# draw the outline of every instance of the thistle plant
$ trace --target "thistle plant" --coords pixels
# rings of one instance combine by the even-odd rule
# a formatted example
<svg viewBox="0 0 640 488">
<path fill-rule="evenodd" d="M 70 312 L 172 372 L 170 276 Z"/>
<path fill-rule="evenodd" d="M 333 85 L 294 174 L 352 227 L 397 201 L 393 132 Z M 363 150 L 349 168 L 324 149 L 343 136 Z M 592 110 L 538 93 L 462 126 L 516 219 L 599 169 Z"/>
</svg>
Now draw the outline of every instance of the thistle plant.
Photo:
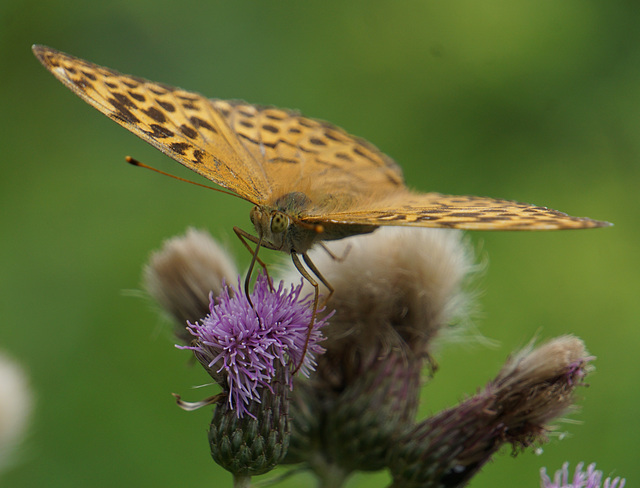
<svg viewBox="0 0 640 488">
<path fill-rule="evenodd" d="M 546 441 L 551 421 L 571 410 L 575 389 L 581 385 L 593 359 L 578 338 L 566 335 L 536 347 L 532 344 L 511 356 L 495 377 L 469 399 L 426 419 L 416 419 L 420 390 L 437 369 L 434 357 L 439 339 L 465 328 L 473 298 L 467 290 L 469 278 L 478 269 L 468 245 L 457 231 L 442 230 L 381 229 L 372 234 L 336 242 L 331 254 L 314 253 L 311 257 L 335 291 L 313 325 L 308 346 L 304 346 L 312 317 L 308 284 L 300 282 L 295 270 L 284 271 L 282 280 L 271 286 L 265 275 L 259 275 L 249 298 L 244 294 L 231 259 L 206 233 L 190 230 L 184 237 L 171 239 L 151 260 L 145 271 L 146 288 L 173 320 L 180 348 L 191 351 L 223 392 L 196 405 L 216 404 L 208 438 L 213 459 L 234 475 L 235 486 L 249 486 L 253 475 L 263 474 L 278 465 L 301 466 L 314 474 L 320 487 L 341 487 L 355 471 L 389 470 L 393 487 L 463 487 L 504 444 L 511 444 L 513 453 Z"/>
</svg>

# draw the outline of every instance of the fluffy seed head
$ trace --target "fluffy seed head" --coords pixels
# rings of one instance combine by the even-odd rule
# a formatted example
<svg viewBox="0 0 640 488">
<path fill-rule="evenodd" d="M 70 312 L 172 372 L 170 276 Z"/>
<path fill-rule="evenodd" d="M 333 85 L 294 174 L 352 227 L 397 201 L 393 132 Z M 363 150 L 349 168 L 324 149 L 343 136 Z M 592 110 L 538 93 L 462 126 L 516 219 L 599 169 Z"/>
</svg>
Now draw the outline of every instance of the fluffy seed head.
<svg viewBox="0 0 640 488">
<path fill-rule="evenodd" d="M 188 343 L 192 337 L 185 329 L 187 321 L 197 321 L 209 313 L 209 296 L 211 292 L 215 296 L 220 294 L 224 281 L 231 283 L 238 274 L 232 260 L 227 253 L 207 232 L 190 228 L 184 236 L 176 236 L 166 241 L 160 250 L 153 253 L 143 271 L 143 284 L 148 293 L 175 322 L 176 336 L 184 343 Z"/>
<path fill-rule="evenodd" d="M 0 353 L 0 470 L 4 470 L 15 460 L 16 448 L 23 439 L 29 418 L 32 410 L 33 398 L 25 373 L 19 365 L 4 355 Z"/>
<path fill-rule="evenodd" d="M 433 339 L 446 325 L 467 319 L 468 295 L 461 290 L 468 274 L 475 269 L 471 253 L 460 232 L 451 230 L 383 227 L 373 233 L 330 243 L 331 256 L 321 248 L 312 250 L 310 257 L 336 291 L 326 306 L 337 311 L 325 333 L 328 339 L 324 345 L 327 350 L 321 361 L 331 363 L 322 366 L 323 372 L 335 376 L 339 382 L 345 377 L 356 375 L 390 351 L 399 349 L 408 356 L 423 357 L 429 354 Z M 296 276 L 297 271 L 292 268 L 284 278 L 290 280 Z"/>
</svg>

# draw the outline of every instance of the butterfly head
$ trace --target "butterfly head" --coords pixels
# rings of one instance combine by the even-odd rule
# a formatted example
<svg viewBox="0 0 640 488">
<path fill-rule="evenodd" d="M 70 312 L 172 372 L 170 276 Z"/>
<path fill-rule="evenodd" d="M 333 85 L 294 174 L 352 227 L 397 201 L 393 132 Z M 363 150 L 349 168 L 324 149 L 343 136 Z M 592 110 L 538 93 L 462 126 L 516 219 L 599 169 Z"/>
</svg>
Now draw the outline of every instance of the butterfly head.
<svg viewBox="0 0 640 488">
<path fill-rule="evenodd" d="M 306 253 L 318 240 L 322 240 L 324 229 L 322 225 L 314 224 L 308 224 L 279 209 L 255 205 L 249 214 L 258 235 L 262 237 L 264 247 L 289 253 Z"/>
<path fill-rule="evenodd" d="M 259 236 L 262 236 L 264 240 L 269 245 L 266 247 L 271 247 L 276 250 L 281 250 L 286 252 L 290 252 L 286 245 L 287 241 L 287 232 L 292 222 L 292 218 L 288 215 L 280 211 L 271 209 L 255 205 L 250 213 L 250 218 Z"/>
</svg>

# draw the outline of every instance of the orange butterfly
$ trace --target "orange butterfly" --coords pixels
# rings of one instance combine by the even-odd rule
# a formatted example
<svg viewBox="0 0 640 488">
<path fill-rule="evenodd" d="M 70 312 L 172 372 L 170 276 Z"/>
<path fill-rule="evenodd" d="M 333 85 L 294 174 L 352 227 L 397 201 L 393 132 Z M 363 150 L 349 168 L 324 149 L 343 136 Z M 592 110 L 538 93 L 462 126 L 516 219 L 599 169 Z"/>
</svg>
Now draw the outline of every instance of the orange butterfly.
<svg viewBox="0 0 640 488">
<path fill-rule="evenodd" d="M 608 226 L 607 222 L 573 217 L 551 209 L 505 200 L 471 196 L 453 196 L 436 193 L 415 193 L 406 188 L 400 167 L 390 158 L 366 141 L 350 135 L 330 123 L 304 117 L 293 111 L 255 105 L 240 101 L 209 99 L 199 94 L 121 73 L 77 58 L 47 47 L 36 45 L 32 50 L 47 69 L 78 96 L 121 125 L 185 166 L 255 205 L 249 214 L 258 237 L 235 227 L 234 231 L 254 256 L 245 284 L 246 288 L 260 246 L 290 253 L 297 269 L 315 288 L 314 317 L 318 302 L 318 284 L 300 262 L 299 254 L 311 271 L 332 291 L 331 287 L 308 257 L 307 251 L 315 244 L 374 231 L 379 226 L 410 226 L 489 230 L 534 230 L 590 228 Z M 245 238 L 257 245 L 254 252 Z"/>
</svg>

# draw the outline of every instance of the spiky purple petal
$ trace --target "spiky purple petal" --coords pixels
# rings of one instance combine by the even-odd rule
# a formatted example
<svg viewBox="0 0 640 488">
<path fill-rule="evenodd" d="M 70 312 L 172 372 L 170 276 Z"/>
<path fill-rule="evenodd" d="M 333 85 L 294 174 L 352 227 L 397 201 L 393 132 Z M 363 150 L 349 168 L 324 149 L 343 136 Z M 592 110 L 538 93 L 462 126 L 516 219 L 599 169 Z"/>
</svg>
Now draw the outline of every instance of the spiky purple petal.
<svg viewBox="0 0 640 488">
<path fill-rule="evenodd" d="M 269 387 L 279 365 L 285 369 L 285 381 L 292 388 L 292 371 L 300 365 L 299 371 L 307 377 L 316 364 L 314 355 L 325 351 L 318 343 L 324 339 L 320 330 L 329 316 L 316 321 L 313 325 L 306 350 L 305 345 L 312 317 L 312 301 L 309 296 L 301 298 L 302 282 L 297 286 L 285 287 L 284 282 L 280 282 L 277 289 L 271 292 L 266 275 L 258 275 L 249 303 L 239 279 L 231 294 L 226 286 L 218 297 L 211 296 L 208 316 L 194 324 L 188 323 L 187 329 L 197 340 L 190 346 L 176 346 L 180 348 L 193 350 L 206 368 L 218 377 L 226 377 L 226 385 L 222 386 L 229 391 L 229 407 L 236 409 L 238 417 L 242 417 L 246 411 L 246 406 L 253 401 L 260 402 L 260 389 Z"/>
<path fill-rule="evenodd" d="M 569 463 L 565 462 L 560 470 L 555 471 L 553 482 L 546 473 L 546 468 L 540 469 L 541 481 L 541 488 L 601 488 L 601 484 L 603 472 L 595 469 L 595 463 L 591 463 L 583 472 L 584 463 L 579 463 L 576 467 L 572 481 L 569 481 Z M 624 488 L 626 480 L 616 476 L 613 480 L 610 478 L 606 478 L 603 488 Z"/>
</svg>

